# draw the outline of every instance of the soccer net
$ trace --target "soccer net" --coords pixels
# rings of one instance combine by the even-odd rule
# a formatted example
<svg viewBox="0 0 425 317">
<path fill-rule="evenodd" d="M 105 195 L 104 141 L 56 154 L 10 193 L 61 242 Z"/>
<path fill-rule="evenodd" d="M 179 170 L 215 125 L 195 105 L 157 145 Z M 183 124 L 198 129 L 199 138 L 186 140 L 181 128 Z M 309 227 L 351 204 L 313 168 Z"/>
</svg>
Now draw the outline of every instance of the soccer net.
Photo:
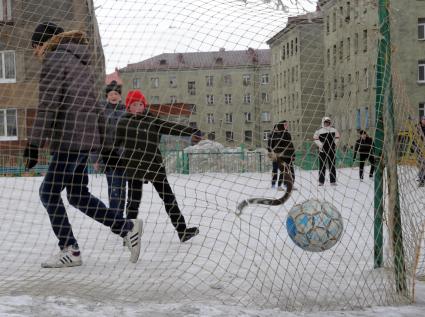
<svg viewBox="0 0 425 317">
<path fill-rule="evenodd" d="M 390 1 L 391 40 L 386 42 L 393 59 L 379 58 L 379 44 L 383 39 L 377 1 L 297 0 L 219 0 L 149 1 L 127 0 L 65 1 L 1 1 L 0 6 L 0 240 L 0 295 L 60 296 L 99 302 L 133 303 L 148 302 L 156 303 L 203 302 L 298 311 L 352 309 L 374 305 L 393 305 L 414 302 L 415 279 L 425 275 L 424 237 L 425 215 L 425 189 L 419 186 L 424 172 L 424 140 L 417 118 L 425 112 L 418 83 L 425 82 L 424 67 L 417 45 L 424 36 L 423 1 L 405 6 L 402 0 Z M 311 198 L 332 204 L 341 214 L 345 230 L 336 245 L 324 252 L 309 252 L 295 245 L 287 232 L 286 217 L 292 207 Z M 277 199 L 286 194 L 285 183 L 272 179 L 273 164 L 266 150 L 276 124 L 286 119 L 295 149 L 293 190 L 287 202 L 276 206 L 250 204 L 241 211 L 236 208 L 243 201 L 254 197 Z M 138 263 L 129 263 L 130 253 L 116 229 L 113 234 L 108 226 L 117 226 L 119 213 L 130 219 L 129 210 L 145 223 Z M 323 157 L 336 163 L 335 180 L 331 179 L 328 166 L 324 180 L 318 180 L 321 156 L 313 135 L 320 136 L 324 117 L 329 117 L 335 130 L 329 137 L 340 135 L 338 146 Z M 72 253 L 71 262 L 82 259 L 82 266 L 59 268 L 41 268 L 45 260 L 70 264 L 58 247 L 58 234 L 66 251 L 71 240 L 82 254 Z M 360 149 L 353 161 L 360 129 L 372 137 L 376 172 L 370 179 L 371 161 Z M 199 227 L 199 234 L 185 242 L 174 212 L 176 202 L 189 228 Z M 132 113 L 131 100 L 143 103 L 133 90 L 143 92 L 150 116 Z M 23 153 L 30 143 L 30 155 L 38 147 L 38 164 L 26 171 Z M 34 39 L 34 29 L 46 21 L 58 25 L 46 39 L 43 34 Z M 177 203 L 164 188 L 164 170 Z M 363 179 L 359 175 L 359 160 L 365 163 Z M 86 188 L 110 209 L 88 194 Z M 73 234 L 64 215 L 64 205 Z M 200 129 L 203 140 L 195 138 Z M 163 192 L 166 202 L 157 194 Z"/>
</svg>

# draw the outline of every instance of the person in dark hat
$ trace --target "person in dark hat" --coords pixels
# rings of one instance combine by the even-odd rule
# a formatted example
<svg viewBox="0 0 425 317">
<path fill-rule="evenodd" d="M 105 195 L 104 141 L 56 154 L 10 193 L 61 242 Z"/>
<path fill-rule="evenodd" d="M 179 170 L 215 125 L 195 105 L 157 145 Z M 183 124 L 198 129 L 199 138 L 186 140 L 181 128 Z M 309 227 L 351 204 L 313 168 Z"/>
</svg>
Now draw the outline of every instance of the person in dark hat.
<svg viewBox="0 0 425 317">
<path fill-rule="evenodd" d="M 363 180 L 365 162 L 368 160 L 371 165 L 369 174 L 369 178 L 372 178 L 374 173 L 375 168 L 374 147 L 373 139 L 369 136 L 366 131 L 360 129 L 359 134 L 360 138 L 356 142 L 354 148 L 353 161 L 355 161 L 358 153 L 359 155 L 359 174 L 360 180 Z"/>
<path fill-rule="evenodd" d="M 82 261 L 79 246 L 73 232 L 61 195 L 66 188 L 68 200 L 70 204 L 98 222 L 111 228 L 112 232 L 123 237 L 131 253 L 130 261 L 137 262 L 140 252 L 140 240 L 142 232 L 142 222 L 125 219 L 114 211 L 107 208 L 104 203 L 89 192 L 88 181 L 87 161 L 90 153 L 100 145 L 100 137 L 98 123 L 99 111 L 94 74 L 91 64 L 92 60 L 92 53 L 85 35 L 82 31 L 65 31 L 50 21 L 37 26 L 31 39 L 34 54 L 40 59 L 42 64 L 39 82 L 39 102 L 34 122 L 24 154 L 26 170 L 32 168 L 38 163 L 38 149 L 43 148 L 48 139 L 51 159 L 39 191 L 41 201 L 48 214 L 53 231 L 58 240 L 59 252 L 40 265 L 44 268 L 62 268 L 82 265 Z"/>
<path fill-rule="evenodd" d="M 268 142 L 268 151 L 273 162 L 272 181 L 272 187 L 273 189 L 277 179 L 278 179 L 278 190 L 285 190 L 281 187 L 284 180 L 284 173 L 285 163 L 289 168 L 291 173 L 292 181 L 293 185 L 295 181 L 295 174 L 293 162 L 295 158 L 295 149 L 290 132 L 288 130 L 289 125 L 287 121 L 283 120 L 275 125 Z M 280 172 L 279 179 L 277 176 L 277 168 Z M 295 190 L 295 187 L 292 187 L 292 190 Z"/>
</svg>

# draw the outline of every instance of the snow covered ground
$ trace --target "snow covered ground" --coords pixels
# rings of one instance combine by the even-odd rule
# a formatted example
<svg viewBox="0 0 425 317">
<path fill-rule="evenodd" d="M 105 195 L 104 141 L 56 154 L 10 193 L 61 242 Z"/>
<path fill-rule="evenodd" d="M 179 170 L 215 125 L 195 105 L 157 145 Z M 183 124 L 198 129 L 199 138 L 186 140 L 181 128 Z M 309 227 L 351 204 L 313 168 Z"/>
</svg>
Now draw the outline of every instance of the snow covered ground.
<svg viewBox="0 0 425 317">
<path fill-rule="evenodd" d="M 416 303 L 408 305 L 393 291 L 391 261 L 386 260 L 386 269 L 373 270 L 373 183 L 369 180 L 359 183 L 356 169 L 342 169 L 338 172 L 339 186 L 317 188 L 317 172 L 297 171 L 296 188 L 287 205 L 278 207 L 250 206 L 239 218 L 235 213 L 235 207 L 241 200 L 250 197 L 276 197 L 282 194 L 270 188 L 270 173 L 170 175 L 170 180 L 186 219 L 192 225 L 200 225 L 201 234 L 186 244 L 180 244 L 160 201 L 150 184 L 145 185 L 140 216 L 146 223 L 141 258 L 136 265 L 128 263 L 128 252 L 123 248 L 121 239 L 115 236 L 106 228 L 89 219 L 71 207 L 67 209 L 82 251 L 84 266 L 70 269 L 47 270 L 40 268 L 40 262 L 57 251 L 47 216 L 39 201 L 37 192 L 42 178 L 0 178 L 0 257 L 0 316 L 277 316 L 374 316 L 381 314 L 388 316 L 423 316 L 425 309 L 425 283 L 416 281 Z M 340 242 L 330 250 L 318 254 L 305 252 L 296 247 L 287 236 L 284 217 L 291 206 L 309 198 L 325 199 L 337 207 L 343 215 L 345 230 Z M 409 192 L 413 198 L 402 199 L 402 206 L 409 206 L 409 214 L 424 213 L 425 192 L 414 189 Z M 92 192 L 106 202 L 107 187 L 105 177 L 94 176 L 89 180 Z M 414 173 L 403 179 L 402 188 L 414 188 Z M 410 291 L 414 280 L 410 273 L 407 283 Z M 305 309 L 312 311 L 307 313 L 287 312 Z M 408 214 L 409 229 L 414 231 Z M 413 263 L 407 262 L 408 274 Z M 416 235 L 405 235 L 407 241 Z"/>
</svg>

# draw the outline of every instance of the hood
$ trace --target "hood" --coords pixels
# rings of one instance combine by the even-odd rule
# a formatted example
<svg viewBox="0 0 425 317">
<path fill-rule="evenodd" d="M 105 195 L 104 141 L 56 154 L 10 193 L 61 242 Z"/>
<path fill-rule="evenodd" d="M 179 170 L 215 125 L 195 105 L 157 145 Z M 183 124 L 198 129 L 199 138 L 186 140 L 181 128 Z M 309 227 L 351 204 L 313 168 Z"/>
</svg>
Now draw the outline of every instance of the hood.
<svg viewBox="0 0 425 317">
<path fill-rule="evenodd" d="M 324 118 L 323 116 L 321 123 L 321 127 L 324 127 L 324 122 L 328 120 L 331 121 L 331 125 L 332 125 L 332 121 L 330 117 L 325 116 Z"/>
<path fill-rule="evenodd" d="M 69 52 L 78 58 L 82 63 L 86 64 L 89 62 L 91 55 L 88 46 L 88 40 L 84 32 L 80 31 L 69 31 L 58 34 L 54 36 L 46 42 L 43 45 L 38 56 L 39 58 L 43 59 L 46 53 L 50 51 L 60 50 L 64 50 Z"/>
</svg>

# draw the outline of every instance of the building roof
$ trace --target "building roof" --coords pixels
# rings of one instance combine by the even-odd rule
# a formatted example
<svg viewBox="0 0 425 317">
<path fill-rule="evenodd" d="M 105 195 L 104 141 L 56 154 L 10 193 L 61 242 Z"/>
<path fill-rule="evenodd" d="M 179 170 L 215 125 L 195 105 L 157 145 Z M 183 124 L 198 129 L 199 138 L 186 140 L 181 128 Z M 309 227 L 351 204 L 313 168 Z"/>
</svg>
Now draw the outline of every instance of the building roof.
<svg viewBox="0 0 425 317">
<path fill-rule="evenodd" d="M 236 51 L 226 51 L 223 49 L 213 52 L 172 53 L 166 53 L 158 55 L 138 63 L 130 64 L 118 71 L 123 72 L 145 71 L 153 70 L 157 71 L 162 70 L 178 69 L 181 70 L 186 69 L 209 68 L 232 67 L 251 66 L 258 65 L 269 66 L 271 61 L 270 49 L 259 49 L 257 50 L 250 48 L 249 49 Z"/>
<path fill-rule="evenodd" d="M 106 74 L 105 79 L 105 84 L 107 85 L 111 83 L 112 81 L 116 81 L 118 85 L 123 85 L 123 82 L 119 74 L 119 71 L 116 67 L 114 72 L 110 74 Z"/>
<path fill-rule="evenodd" d="M 298 25 L 305 24 L 319 23 L 319 24 L 323 22 L 322 15 L 323 17 L 322 11 L 318 10 L 314 12 L 310 12 L 305 14 L 292 17 L 288 17 L 288 21 L 287 24 L 284 29 L 283 29 L 266 42 L 268 45 L 272 45 L 275 41 L 281 38 L 283 34 L 287 33 Z"/>
</svg>

